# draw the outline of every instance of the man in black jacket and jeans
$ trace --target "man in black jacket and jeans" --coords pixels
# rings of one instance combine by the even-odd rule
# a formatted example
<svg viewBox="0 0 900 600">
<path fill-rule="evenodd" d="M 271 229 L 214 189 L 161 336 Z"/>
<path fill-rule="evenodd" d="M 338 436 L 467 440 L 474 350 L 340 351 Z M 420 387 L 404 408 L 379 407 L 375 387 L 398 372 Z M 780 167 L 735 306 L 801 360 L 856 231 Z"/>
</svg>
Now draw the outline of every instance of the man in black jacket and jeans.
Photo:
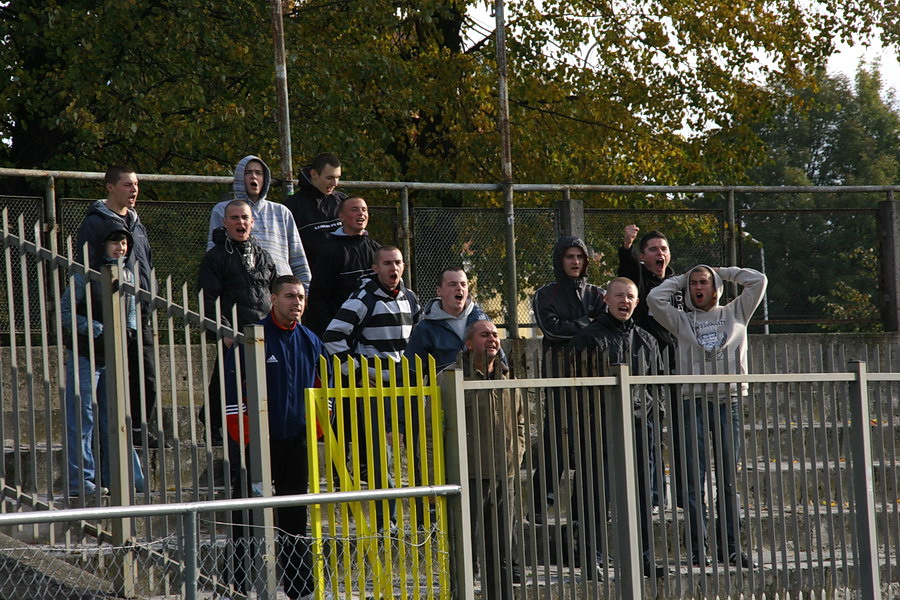
<svg viewBox="0 0 900 600">
<path fill-rule="evenodd" d="M 224 226 L 213 231 L 212 239 L 215 245 L 204 255 L 199 269 L 197 287 L 203 293 L 205 317 L 216 321 L 216 300 L 219 299 L 221 326 L 241 330 L 247 325 L 257 322 L 268 314 L 271 308 L 270 285 L 277 275 L 277 269 L 274 261 L 265 249 L 252 237 L 253 217 L 249 204 L 243 200 L 233 200 L 225 207 Z M 203 410 L 200 414 L 200 421 L 208 424 L 213 443 L 220 446 L 222 439 L 222 407 L 218 359 L 213 368 L 209 386 L 209 420 Z M 228 349 L 233 343 L 233 338 L 224 338 L 223 342 Z M 232 324 L 231 319 L 236 307 L 237 323 Z"/>
<path fill-rule="evenodd" d="M 587 282 L 588 252 L 586 244 L 577 237 L 567 236 L 558 240 L 553 252 L 554 281 L 538 289 L 532 302 L 535 319 L 543 334 L 542 377 L 564 377 L 570 375 L 565 348 L 575 335 L 603 313 L 605 307 L 603 301 L 604 293 L 602 289 Z M 564 437 L 575 431 L 578 418 L 561 388 L 553 388 L 545 397 L 542 429 L 543 453 L 539 451 L 541 444 L 537 446 L 535 453 L 538 457 L 532 484 L 532 517 L 537 523 L 543 519 L 542 510 L 544 505 L 551 505 L 556 501 L 559 478 L 565 463 L 563 451 L 568 446 L 571 459 L 567 462 L 571 468 L 575 463 L 575 441 Z M 584 566 L 589 577 L 595 577 L 598 570 L 593 566 L 603 561 L 598 547 L 582 547 L 577 562 Z M 572 497 L 572 517 L 577 520 L 584 507 Z"/>
<path fill-rule="evenodd" d="M 619 277 L 608 284 L 604 301 L 608 310 L 573 337 L 572 348 L 578 352 L 576 360 L 587 360 L 586 365 L 598 369 L 578 374 L 586 376 L 606 376 L 608 365 L 627 364 L 634 375 L 655 375 L 661 373 L 663 365 L 656 340 L 649 332 L 638 326 L 632 317 L 639 302 L 637 286 L 630 279 Z M 642 564 L 644 576 L 661 576 L 664 569 L 655 565 L 651 533 L 652 521 L 650 511 L 650 475 L 656 462 L 652 414 L 655 404 L 662 404 L 664 391 L 662 385 L 651 391 L 646 385 L 631 386 L 632 395 L 639 506 L 627 509 L 638 509 L 642 547 Z M 606 477 L 617 474 L 606 471 Z M 598 480 L 600 475 L 595 473 L 594 480 Z M 587 495 L 591 490 L 583 490 Z M 601 454 L 606 455 L 604 447 Z"/>
<path fill-rule="evenodd" d="M 133 168 L 122 166 L 112 166 L 105 172 L 104 183 L 107 194 L 106 200 L 99 200 L 90 205 L 78 231 L 76 245 L 78 259 L 85 244 L 89 246 L 90 267 L 98 271 L 103 267 L 94 257 L 103 255 L 93 245 L 98 241 L 98 232 L 108 226 L 107 221 L 119 223 L 130 233 L 133 243 L 126 266 L 132 273 L 139 274 L 140 289 L 155 293 L 155 275 L 153 271 L 152 254 L 147 231 L 137 214 L 135 207 L 139 192 L 138 178 Z M 140 354 L 135 346 L 128 358 L 130 374 L 129 383 L 133 442 L 135 446 L 143 446 L 141 431 L 142 414 L 148 421 L 153 415 L 156 397 L 156 368 L 149 302 L 141 302 L 141 321 L 142 347 Z M 160 441 L 148 430 L 147 441 L 149 446 L 158 448 Z M 144 379 L 138 378 L 139 368 L 138 361 L 143 365 Z"/>
</svg>

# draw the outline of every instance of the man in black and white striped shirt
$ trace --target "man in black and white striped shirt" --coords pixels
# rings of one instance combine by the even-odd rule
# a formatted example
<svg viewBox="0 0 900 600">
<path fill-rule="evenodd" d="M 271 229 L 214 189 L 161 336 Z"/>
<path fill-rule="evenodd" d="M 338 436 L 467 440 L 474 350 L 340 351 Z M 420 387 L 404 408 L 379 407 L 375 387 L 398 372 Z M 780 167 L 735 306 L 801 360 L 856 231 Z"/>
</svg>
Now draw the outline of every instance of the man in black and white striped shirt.
<svg viewBox="0 0 900 600">
<path fill-rule="evenodd" d="M 328 326 L 322 338 L 328 353 L 340 357 L 343 362 L 342 371 L 347 376 L 353 375 L 348 366 L 348 358 L 358 361 L 363 357 L 370 359 L 381 358 L 381 371 L 376 371 L 374 362 L 369 362 L 367 375 L 372 385 L 378 385 L 379 378 L 385 385 L 389 384 L 391 370 L 396 368 L 402 357 L 415 323 L 419 320 L 421 309 L 417 296 L 403 284 L 402 276 L 404 269 L 403 255 L 395 246 L 381 246 L 374 254 L 373 277 L 362 280 L 361 287 L 346 300 Z M 369 479 L 370 487 L 393 487 L 390 481 L 384 482 L 378 457 L 385 442 L 391 444 L 391 417 L 393 409 L 399 399 L 395 398 L 385 406 L 386 425 L 384 429 L 377 427 L 377 398 L 371 398 L 373 424 L 362 420 L 355 451 L 359 456 L 361 468 L 368 463 L 372 468 Z M 354 405 L 362 417 L 365 399 L 358 402 L 344 401 L 344 421 L 345 439 L 349 442 L 352 436 L 349 414 Z M 368 462 L 367 457 L 364 426 L 372 429 L 374 460 Z M 388 525 L 382 522 L 382 504 L 377 502 L 377 529 L 387 529 Z M 355 384 L 361 388 L 365 383 L 358 377 Z M 398 414 L 402 421 L 403 410 Z M 390 510 L 393 516 L 393 502 Z"/>
<path fill-rule="evenodd" d="M 405 267 L 400 250 L 393 246 L 383 246 L 374 253 L 373 277 L 362 280 L 361 287 L 346 300 L 328 326 L 323 336 L 323 340 L 329 353 L 345 359 L 351 357 L 357 360 L 361 357 L 382 359 L 382 381 L 388 384 L 389 370 L 400 362 L 415 323 L 419 320 L 421 310 L 417 296 L 403 284 L 402 275 Z M 369 364 L 369 376 L 373 383 L 377 375 L 372 364 Z"/>
</svg>

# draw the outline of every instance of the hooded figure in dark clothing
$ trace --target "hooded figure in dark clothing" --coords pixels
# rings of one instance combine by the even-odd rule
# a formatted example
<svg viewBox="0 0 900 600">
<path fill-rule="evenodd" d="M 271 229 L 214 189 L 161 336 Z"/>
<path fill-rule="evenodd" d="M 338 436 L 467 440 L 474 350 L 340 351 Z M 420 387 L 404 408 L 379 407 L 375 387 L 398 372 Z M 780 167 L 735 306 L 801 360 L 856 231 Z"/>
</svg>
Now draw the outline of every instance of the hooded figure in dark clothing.
<svg viewBox="0 0 900 600">
<path fill-rule="evenodd" d="M 305 252 L 311 270 L 317 266 L 320 251 L 331 233 L 337 230 L 342 225 L 337 214 L 342 201 L 348 197 L 336 189 L 342 173 L 340 158 L 331 153 L 321 153 L 314 158 L 309 165 L 301 169 L 298 188 L 294 194 L 285 199 L 284 205 L 292 212 Z"/>
<path fill-rule="evenodd" d="M 565 349 L 574 336 L 605 312 L 604 290 L 587 282 L 588 261 L 589 253 L 586 245 L 580 238 L 568 236 L 558 240 L 553 252 L 553 265 L 556 280 L 538 289 L 533 301 L 535 319 L 543 334 L 542 376 L 547 377 L 563 377 L 569 374 Z M 543 519 L 543 506 L 553 506 L 558 496 L 558 483 L 564 467 L 574 468 L 577 453 L 581 453 L 581 464 L 585 465 L 596 459 L 588 455 L 592 444 L 577 445 L 570 437 L 578 427 L 590 427 L 593 415 L 577 415 L 566 391 L 555 387 L 545 397 L 542 436 L 535 449 L 536 455 L 544 457 L 538 464 L 534 475 L 532 517 L 537 523 Z M 594 535 L 580 545 L 575 561 L 589 578 L 599 577 L 599 567 L 602 557 Z M 606 520 L 599 501 L 592 501 L 596 514 L 583 519 L 580 530 L 585 531 L 584 525 Z M 579 521 L 579 514 L 585 514 L 583 503 L 572 497 L 572 518 Z M 564 455 L 564 448 L 569 448 L 570 457 Z M 577 481 L 570 489 L 578 490 Z"/>
</svg>

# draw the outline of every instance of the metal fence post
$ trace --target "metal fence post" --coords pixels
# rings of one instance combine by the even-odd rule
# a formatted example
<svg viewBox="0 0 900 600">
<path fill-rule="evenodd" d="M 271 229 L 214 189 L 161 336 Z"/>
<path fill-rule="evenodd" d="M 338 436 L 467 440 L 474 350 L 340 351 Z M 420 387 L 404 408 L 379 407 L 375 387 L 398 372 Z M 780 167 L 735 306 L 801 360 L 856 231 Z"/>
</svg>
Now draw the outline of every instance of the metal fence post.
<svg viewBox="0 0 900 600">
<path fill-rule="evenodd" d="M 898 237 L 900 230 L 900 208 L 894 198 L 893 191 L 887 191 L 887 201 L 880 202 L 878 206 L 877 227 L 880 284 L 879 288 L 881 296 L 879 306 L 886 330 L 891 331 L 900 331 L 900 241 Z"/>
<path fill-rule="evenodd" d="M 446 370 L 441 377 L 441 400 L 445 415 L 445 470 L 447 483 L 460 485 L 462 489 L 459 499 L 449 501 L 451 556 L 455 559 L 452 570 L 456 598 L 474 598 L 474 575 L 473 566 L 474 558 L 470 527 L 471 517 L 468 492 L 468 474 L 465 411 L 462 370 Z"/>
<path fill-rule="evenodd" d="M 563 199 L 557 203 L 557 207 L 560 217 L 560 226 L 562 235 L 574 236 L 584 240 L 585 236 L 584 209 L 584 204 L 582 200 L 575 200 L 571 199 L 569 188 L 563 191 Z"/>
<path fill-rule="evenodd" d="M 128 376 L 125 358 L 128 354 L 124 342 L 126 324 L 122 309 L 124 301 L 119 290 L 120 274 L 118 265 L 106 265 L 102 271 L 101 293 L 103 308 L 103 325 L 107 409 L 109 422 L 108 433 L 109 447 L 105 449 L 109 456 L 111 482 L 106 482 L 102 485 L 110 485 L 112 504 L 118 506 L 130 505 L 130 487 L 128 449 L 128 433 L 126 425 L 126 403 L 128 396 Z M 124 549 L 132 534 L 132 521 L 129 517 L 112 520 L 113 544 L 122 550 L 115 555 L 114 579 L 116 592 L 125 597 L 133 597 L 135 593 L 135 571 L 136 565 L 134 551 Z"/>
<path fill-rule="evenodd" d="M 618 573 L 618 597 L 624 599 L 640 599 L 642 593 L 640 535 L 637 511 L 647 509 L 638 505 L 633 409 L 629 368 L 626 364 L 614 365 L 612 370 L 618 381 L 612 400 L 603 408 L 609 411 L 608 434 L 610 438 L 612 465 L 616 483 L 613 487 L 614 509 L 613 517 Z"/>
<path fill-rule="evenodd" d="M 250 480 L 253 493 L 263 496 L 272 496 L 273 492 L 269 447 L 269 424 L 267 396 L 264 329 L 259 325 L 249 325 L 244 328 L 245 369 L 249 420 Z M 274 511 L 270 508 L 253 510 L 253 537 L 256 543 L 255 566 L 258 575 L 255 579 L 259 596 L 262 600 L 275 599 L 277 590 L 275 533 L 274 528 Z"/>
<path fill-rule="evenodd" d="M 44 217 L 45 231 L 51 231 L 57 222 L 56 213 L 55 177 L 51 176 L 46 177 L 44 213 Z"/>
<path fill-rule="evenodd" d="M 855 381 L 851 383 L 850 414 L 850 443 L 853 490 L 856 511 L 857 549 L 856 563 L 858 571 L 860 599 L 868 600 L 881 599 L 880 574 L 878 560 L 875 506 L 873 488 L 872 465 L 872 453 L 868 393 L 868 379 L 865 361 L 851 361 L 848 366 L 855 375 Z"/>
<path fill-rule="evenodd" d="M 409 191 L 407 187 L 401 188 L 400 199 L 401 220 L 400 241 L 404 259 L 407 265 L 412 265 L 411 246 L 410 215 L 409 206 Z M 403 271 L 404 282 L 407 287 L 412 288 L 413 284 L 412 269 L 408 268 Z"/>
<path fill-rule="evenodd" d="M 183 564 L 183 594 L 184 600 L 196 600 L 198 592 L 197 529 L 197 512 L 190 511 L 182 515 L 183 555 L 184 559 Z"/>
<path fill-rule="evenodd" d="M 727 193 L 727 210 L 726 214 L 727 222 L 727 236 L 726 240 L 728 253 L 728 266 L 739 266 L 738 245 L 738 227 L 736 211 L 735 194 L 734 189 L 729 189 Z M 731 298 L 736 297 L 737 293 L 737 284 L 733 282 L 728 282 L 727 287 Z"/>
</svg>

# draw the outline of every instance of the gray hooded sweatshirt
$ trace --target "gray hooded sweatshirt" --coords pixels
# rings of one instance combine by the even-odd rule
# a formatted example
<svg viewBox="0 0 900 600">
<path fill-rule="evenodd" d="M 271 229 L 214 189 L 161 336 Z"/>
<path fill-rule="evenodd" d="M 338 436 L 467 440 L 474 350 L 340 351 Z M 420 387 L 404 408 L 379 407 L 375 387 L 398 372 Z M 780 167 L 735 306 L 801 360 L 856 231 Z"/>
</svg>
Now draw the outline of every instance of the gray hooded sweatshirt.
<svg viewBox="0 0 900 600">
<path fill-rule="evenodd" d="M 686 273 L 666 280 L 649 292 L 648 301 L 650 312 L 656 320 L 678 339 L 679 371 L 683 374 L 747 374 L 747 325 L 766 291 L 767 277 L 761 273 L 750 268 L 722 267 L 716 271 L 705 265 L 698 265 Z M 690 274 L 699 268 L 711 270 L 717 294 L 716 303 L 708 312 L 697 308 L 689 289 Z M 682 397 L 725 401 L 736 400 L 738 393 L 737 383 L 725 384 L 686 384 L 682 386 Z M 720 305 L 723 291 L 723 280 L 734 282 L 743 287 L 738 297 L 724 305 Z M 681 311 L 670 303 L 671 294 L 684 290 L 685 311 Z M 741 383 L 740 394 L 746 396 L 748 392 L 747 383 Z"/>
<path fill-rule="evenodd" d="M 311 277 L 304 250 L 291 212 L 283 205 L 266 199 L 270 187 L 271 175 L 269 167 L 259 158 L 251 154 L 241 159 L 234 171 L 233 190 L 233 198 L 219 203 L 212 210 L 209 227 L 207 251 L 215 245 L 212 238 L 213 230 L 223 226 L 226 206 L 233 199 L 248 201 L 254 219 L 252 235 L 274 260 L 278 275 L 293 275 L 301 280 L 308 291 Z M 260 195 L 255 202 L 250 200 L 247 194 L 244 182 L 244 174 L 248 163 L 255 160 L 262 164 L 264 172 Z"/>
</svg>

